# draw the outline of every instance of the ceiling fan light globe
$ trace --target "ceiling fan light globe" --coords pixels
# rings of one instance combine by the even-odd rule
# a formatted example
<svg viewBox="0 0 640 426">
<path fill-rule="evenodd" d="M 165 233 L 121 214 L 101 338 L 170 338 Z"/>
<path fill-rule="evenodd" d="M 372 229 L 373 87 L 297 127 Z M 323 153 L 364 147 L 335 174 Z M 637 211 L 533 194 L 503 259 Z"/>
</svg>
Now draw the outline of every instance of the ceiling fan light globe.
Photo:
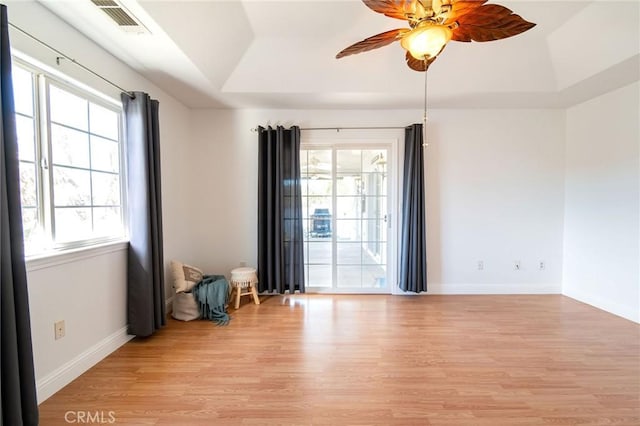
<svg viewBox="0 0 640 426">
<path fill-rule="evenodd" d="M 421 60 L 432 58 L 438 55 L 442 49 L 452 38 L 452 31 L 448 26 L 423 22 L 407 34 L 401 40 L 401 46 L 405 49 L 416 59 Z"/>
</svg>

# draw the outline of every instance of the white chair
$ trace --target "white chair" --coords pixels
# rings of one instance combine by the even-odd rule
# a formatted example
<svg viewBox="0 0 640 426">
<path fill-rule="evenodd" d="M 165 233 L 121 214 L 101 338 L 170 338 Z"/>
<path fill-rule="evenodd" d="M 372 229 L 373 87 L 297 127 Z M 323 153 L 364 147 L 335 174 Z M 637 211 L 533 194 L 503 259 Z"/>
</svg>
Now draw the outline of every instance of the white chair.
<svg viewBox="0 0 640 426">
<path fill-rule="evenodd" d="M 231 300 L 235 300 L 235 309 L 238 309 L 240 304 L 240 297 L 247 295 L 251 295 L 255 304 L 259 306 L 260 302 L 257 292 L 256 286 L 258 282 L 256 268 L 246 267 L 232 269 L 230 283 L 231 289 Z"/>
</svg>

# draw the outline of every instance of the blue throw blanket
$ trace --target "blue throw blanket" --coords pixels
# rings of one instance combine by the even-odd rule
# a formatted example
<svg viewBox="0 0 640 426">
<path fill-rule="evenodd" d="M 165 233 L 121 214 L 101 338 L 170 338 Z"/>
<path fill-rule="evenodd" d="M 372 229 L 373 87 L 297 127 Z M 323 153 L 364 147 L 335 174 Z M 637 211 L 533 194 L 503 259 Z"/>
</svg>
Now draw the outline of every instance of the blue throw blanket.
<svg viewBox="0 0 640 426">
<path fill-rule="evenodd" d="M 228 325 L 230 318 L 225 309 L 229 290 L 229 284 L 224 276 L 220 275 L 205 275 L 202 280 L 195 285 L 192 291 L 199 308 L 202 318 L 211 320 L 215 322 L 219 325 Z"/>
</svg>

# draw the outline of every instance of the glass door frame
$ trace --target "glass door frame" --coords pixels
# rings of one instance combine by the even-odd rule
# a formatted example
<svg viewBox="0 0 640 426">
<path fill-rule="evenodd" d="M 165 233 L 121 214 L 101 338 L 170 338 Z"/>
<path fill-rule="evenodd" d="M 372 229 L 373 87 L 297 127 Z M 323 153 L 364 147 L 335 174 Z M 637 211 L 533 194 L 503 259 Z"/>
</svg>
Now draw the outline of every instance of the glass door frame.
<svg viewBox="0 0 640 426">
<path fill-rule="evenodd" d="M 399 139 L 376 139 L 363 137 L 355 139 L 302 139 L 301 144 L 301 150 L 332 150 L 332 168 L 331 172 L 332 182 L 335 182 L 337 173 L 336 162 L 336 150 L 365 150 L 386 149 L 388 154 L 387 165 L 387 223 L 387 233 L 386 286 L 382 288 L 342 288 L 336 287 L 337 268 L 337 239 L 332 235 L 331 239 L 332 247 L 332 287 L 313 287 L 306 283 L 306 292 L 311 293 L 338 294 L 393 294 L 397 285 L 397 267 L 398 257 L 397 252 L 399 217 L 400 208 L 398 203 L 399 179 L 398 175 L 400 166 L 399 162 Z M 336 211 L 337 193 L 333 190 L 331 195 L 333 204 L 332 211 Z M 336 215 L 332 213 L 331 224 L 331 229 L 336 231 Z M 305 269 L 307 264 L 305 258 Z"/>
</svg>

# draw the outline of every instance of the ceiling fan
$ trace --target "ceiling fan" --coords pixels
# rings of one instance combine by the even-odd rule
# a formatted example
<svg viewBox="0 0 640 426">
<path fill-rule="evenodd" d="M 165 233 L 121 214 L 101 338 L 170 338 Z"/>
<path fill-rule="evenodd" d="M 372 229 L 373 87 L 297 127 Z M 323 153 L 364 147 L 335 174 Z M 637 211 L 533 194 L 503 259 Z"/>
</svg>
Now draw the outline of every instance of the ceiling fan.
<svg viewBox="0 0 640 426">
<path fill-rule="evenodd" d="M 367 38 L 346 48 L 337 54 L 336 58 L 364 52 L 385 46 L 399 40 L 401 45 L 407 51 L 406 56 L 407 65 L 413 70 L 424 72 L 442 51 L 450 40 L 465 42 L 477 41 L 482 42 L 502 39 L 514 36 L 530 29 L 536 25 L 525 20 L 504 6 L 493 4 L 485 4 L 488 0 L 361 0 L 372 10 L 390 17 L 408 21 L 409 27 L 387 31 Z"/>
</svg>

